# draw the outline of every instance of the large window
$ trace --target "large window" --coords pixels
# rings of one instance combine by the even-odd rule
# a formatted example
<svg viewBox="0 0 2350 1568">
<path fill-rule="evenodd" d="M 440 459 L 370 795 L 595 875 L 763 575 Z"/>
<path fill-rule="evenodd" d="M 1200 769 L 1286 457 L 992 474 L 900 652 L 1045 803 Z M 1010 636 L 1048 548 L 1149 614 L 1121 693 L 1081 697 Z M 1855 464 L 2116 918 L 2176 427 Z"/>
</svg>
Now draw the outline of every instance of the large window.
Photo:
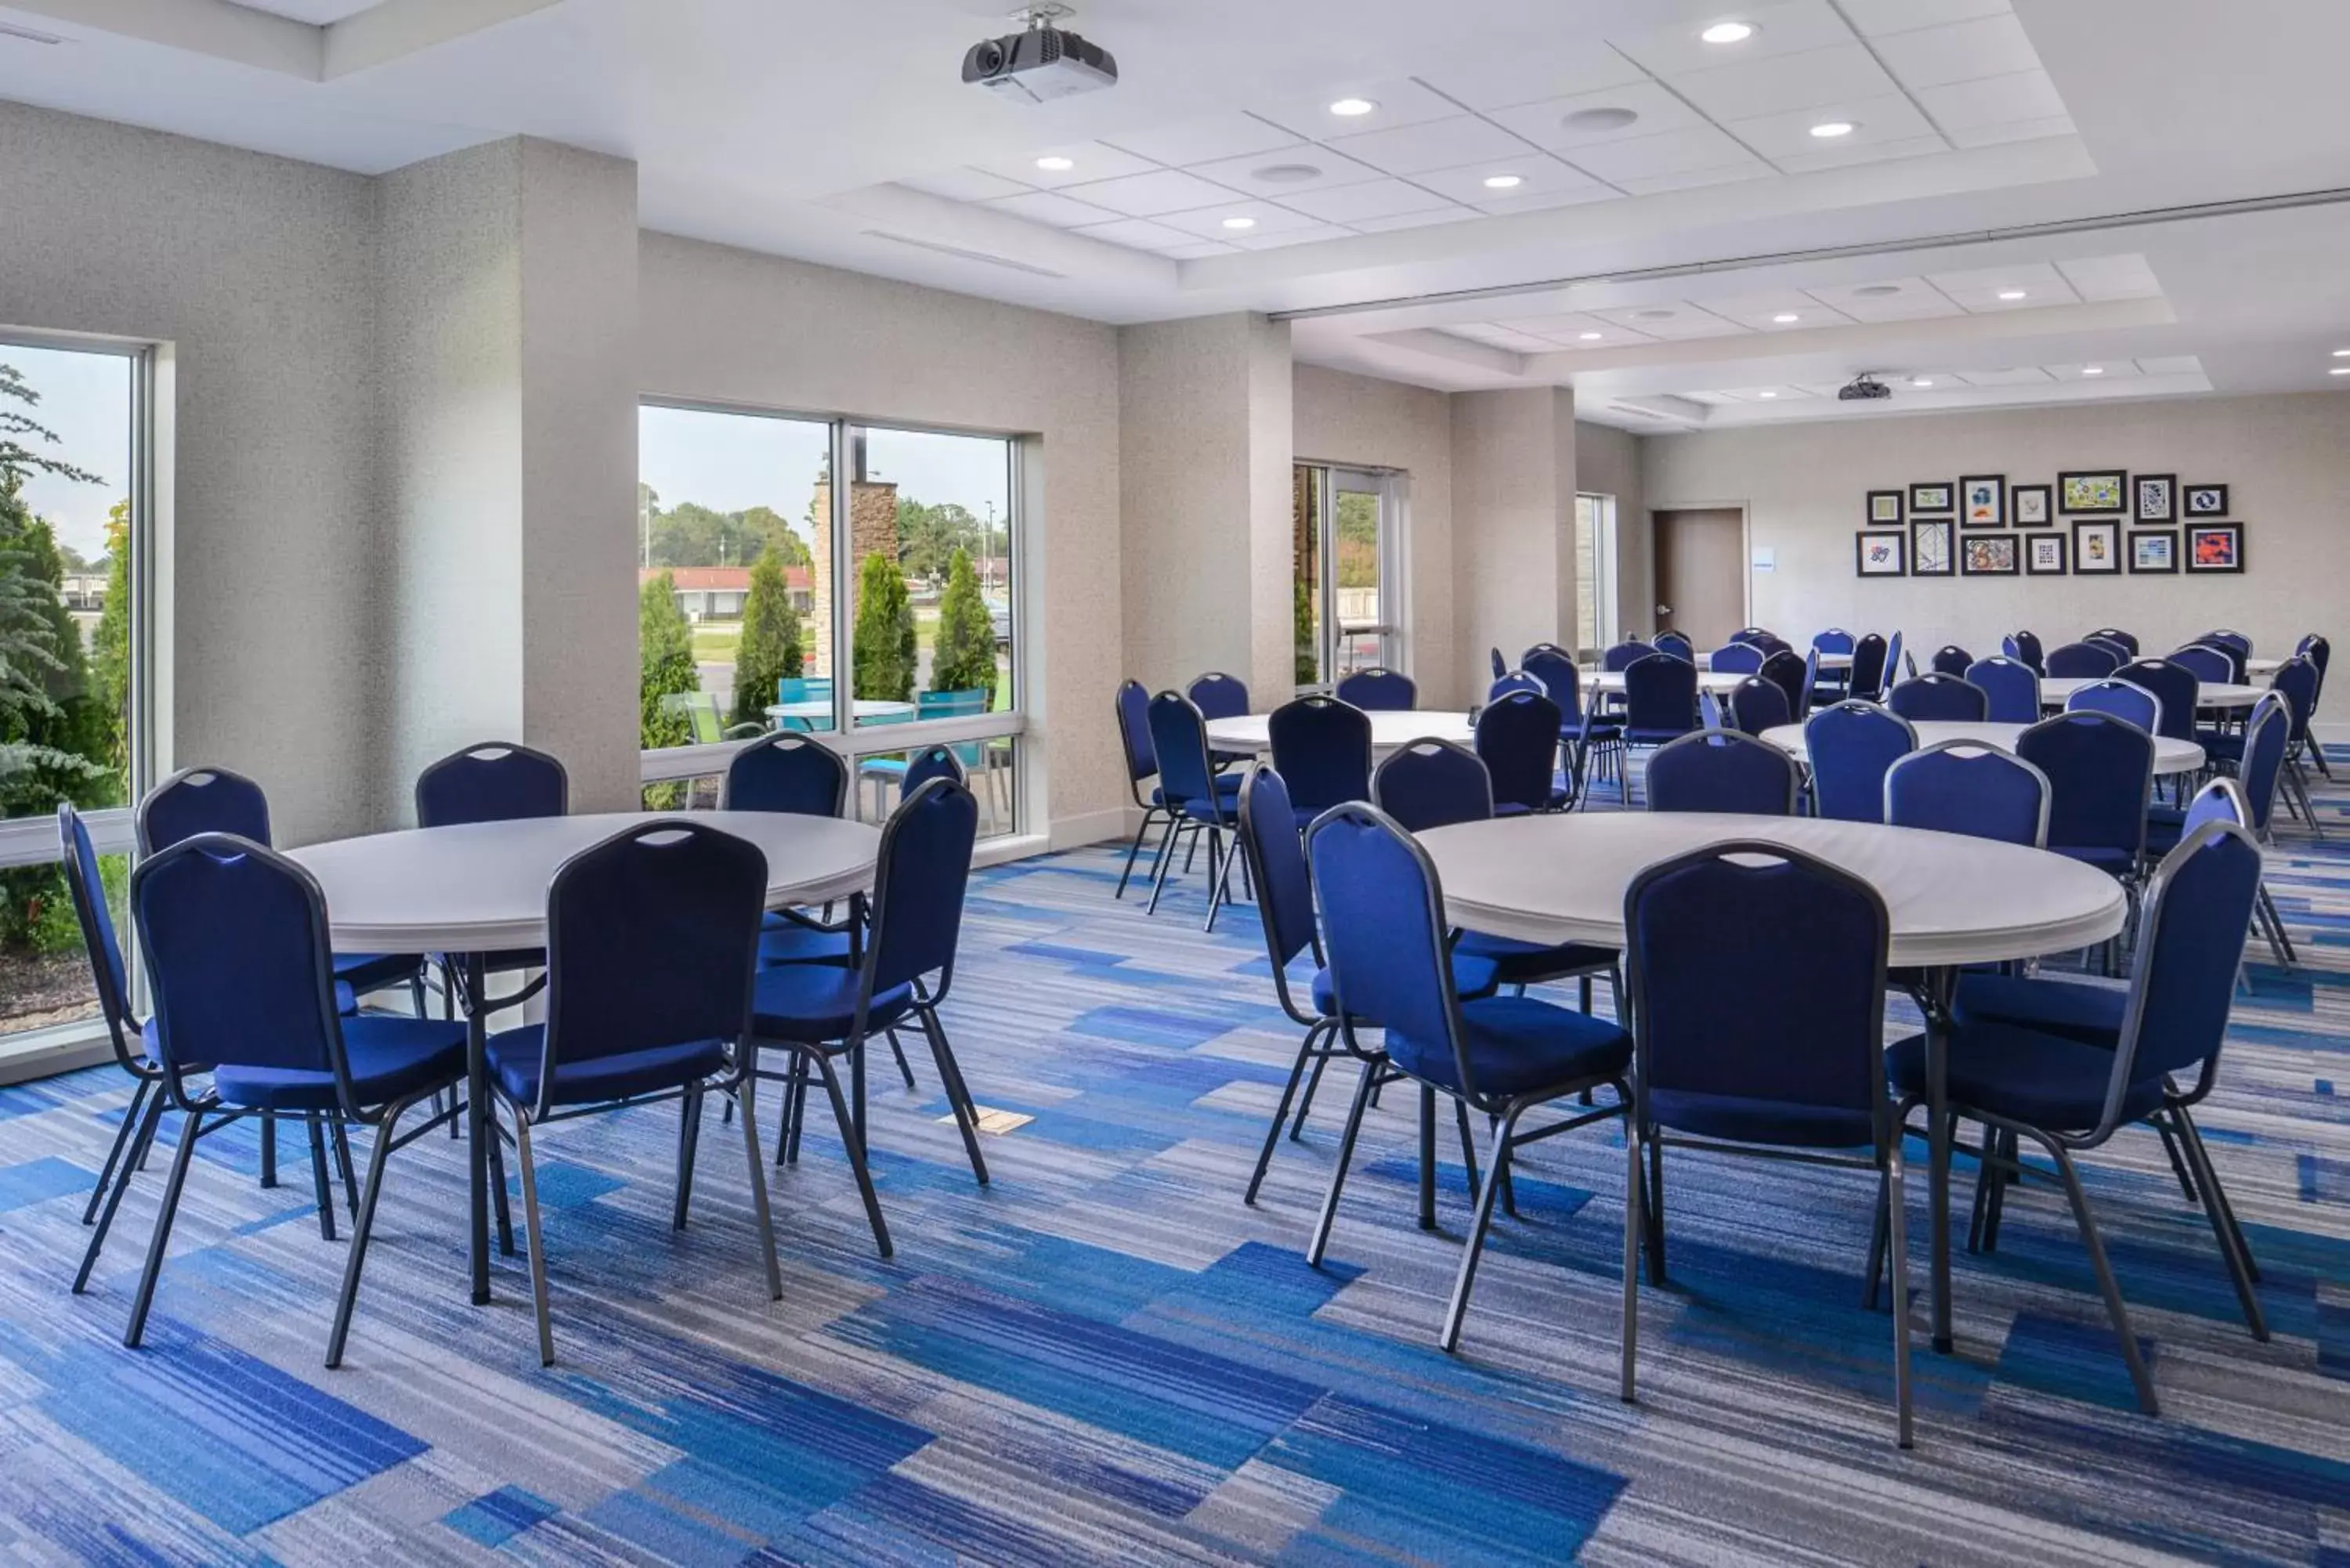
<svg viewBox="0 0 2350 1568">
<path fill-rule="evenodd" d="M 1398 580 L 1399 476 L 1388 472 L 1301 463 L 1294 472 L 1293 505 L 1295 680 L 1300 687 L 1325 687 L 1355 670 L 1375 667 L 1405 668 Z"/>
<path fill-rule="evenodd" d="M 88 962 L 60 867 L 54 810 L 61 801 L 83 807 L 102 856 L 101 871 L 119 922 L 127 872 L 128 813 L 143 745 L 139 680 L 144 629 L 136 546 L 144 516 L 140 444 L 144 358 L 133 351 L 0 339 L 0 1053 L 56 1030 L 71 1030 L 97 1013 Z"/>
<path fill-rule="evenodd" d="M 1609 495 L 1578 493 L 1575 515 L 1576 647 L 1586 653 L 1604 649 L 1617 641 L 1617 580 L 1615 498 Z"/>
<path fill-rule="evenodd" d="M 1014 634 L 1020 448 L 1017 439 L 650 403 L 640 413 L 639 557 L 640 714 L 649 804 L 662 807 L 710 802 L 723 751 L 704 751 L 780 728 L 824 737 L 853 760 L 856 811 L 871 821 L 887 815 L 910 757 L 930 743 L 951 745 L 980 799 L 984 836 L 1017 831 L 1016 738 L 1022 728 Z"/>
</svg>

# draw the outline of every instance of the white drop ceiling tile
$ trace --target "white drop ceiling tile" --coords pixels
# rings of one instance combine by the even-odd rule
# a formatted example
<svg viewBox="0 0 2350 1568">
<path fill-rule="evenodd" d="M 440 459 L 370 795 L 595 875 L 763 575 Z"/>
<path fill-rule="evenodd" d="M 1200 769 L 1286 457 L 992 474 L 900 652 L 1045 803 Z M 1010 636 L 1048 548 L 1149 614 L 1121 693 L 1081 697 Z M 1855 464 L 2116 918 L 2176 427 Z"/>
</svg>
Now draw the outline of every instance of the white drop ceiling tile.
<svg viewBox="0 0 2350 1568">
<path fill-rule="evenodd" d="M 2043 368 L 2054 379 L 2061 382 L 2108 382 L 2139 378 L 2142 373 L 2136 361 L 2126 359 L 2102 359 L 2075 364 L 2054 365 Z"/>
<path fill-rule="evenodd" d="M 1799 290 L 1785 289 L 1702 299 L 1704 309 L 1752 329 L 1765 332 L 1783 332 L 1849 324 L 1851 319 Z M 1791 322 L 1780 322 L 1775 317 L 1791 315 L 1797 318 Z"/>
<path fill-rule="evenodd" d="M 1795 389 L 1807 398 L 1834 399 L 1846 383 L 1834 381 L 1825 382 L 1801 382 L 1795 384 Z"/>
<path fill-rule="evenodd" d="M 1034 187 L 992 173 L 966 167 L 901 179 L 895 182 L 926 193 L 958 202 L 978 202 L 1029 192 Z"/>
<path fill-rule="evenodd" d="M 1586 185 L 1501 195 L 1489 195 L 1472 203 L 1482 213 L 1494 216 L 1621 199 L 1620 193 L 1610 187 L 1595 182 Z"/>
<path fill-rule="evenodd" d="M 2054 380 L 2053 377 L 2038 367 L 2012 367 L 1990 369 L 1972 369 L 1957 372 L 1958 379 L 1970 386 L 1981 388 L 2001 388 L 2048 384 Z"/>
<path fill-rule="evenodd" d="M 1075 228 L 1111 222 L 1117 214 L 1106 209 L 1053 192 L 1033 192 L 981 203 L 989 210 L 1003 213 L 1054 227 Z"/>
<path fill-rule="evenodd" d="M 1201 241 L 1180 245 L 1172 245 L 1157 248 L 1159 254 L 1179 261 L 1203 259 L 1213 256 L 1240 254 L 1238 247 L 1222 243 Z"/>
<path fill-rule="evenodd" d="M 1878 37 L 1986 17 L 2007 15 L 2012 11 L 2011 0 L 1841 0 L 1842 9 L 1855 27 L 1865 36 Z"/>
<path fill-rule="evenodd" d="M 1899 392 L 1948 390 L 1961 383 L 1956 374 L 1946 369 L 1929 369 L 1884 379 Z"/>
<path fill-rule="evenodd" d="M 2084 301 L 2095 302 L 2159 297 L 2164 291 L 2143 254 L 2131 254 L 2113 256 L 2082 258 L 2056 263 L 2057 269 Z"/>
<path fill-rule="evenodd" d="M 1946 130 L 2054 118 L 2068 112 L 2046 72 L 2033 70 L 1922 89 L 1915 95 L 1922 106 Z"/>
<path fill-rule="evenodd" d="M 1108 140 L 1112 145 L 1159 164 L 1178 167 L 1250 155 L 1300 145 L 1300 137 L 1247 113 L 1233 111 L 1201 119 L 1115 134 Z"/>
<path fill-rule="evenodd" d="M 1792 385 L 1773 386 L 1726 389 L 1724 395 L 1733 400 L 1742 402 L 1763 402 L 1808 400 L 1814 396 L 1800 387 Z"/>
<path fill-rule="evenodd" d="M 1233 198 L 1215 206 L 1187 213 L 1169 214 L 1159 220 L 1168 226 L 1199 238 L 1216 240 L 1238 245 L 1269 234 L 1318 226 L 1319 220 L 1271 203 Z M 1251 226 L 1244 230 L 1225 228 L 1226 220 L 1250 219 Z"/>
<path fill-rule="evenodd" d="M 1970 313 L 1996 313 L 2078 303 L 2078 296 L 2052 265 L 2030 264 L 2002 268 L 1969 270 L 1929 275 L 1928 282 Z M 2021 291 L 2025 297 L 2015 300 L 2000 299 L 2001 293 Z"/>
<path fill-rule="evenodd" d="M 1948 138 L 1954 147 L 1969 149 L 2075 134 L 2076 127 L 2068 116 L 2061 115 L 2048 118 L 1948 130 Z"/>
<path fill-rule="evenodd" d="M 1919 276 L 1853 285 L 1814 287 L 1804 292 L 1857 321 L 1871 323 L 1955 317 L 1964 312 Z M 1874 288 L 1889 288 L 1897 291 L 1890 294 L 1868 294 L 1862 291 Z"/>
<path fill-rule="evenodd" d="M 1400 213 L 1380 218 L 1347 219 L 1347 226 L 1364 233 L 1384 233 L 1471 220 L 1482 215 L 1471 208 L 1454 203 L 1422 212 Z"/>
<path fill-rule="evenodd" d="M 1310 140 L 1364 133 L 1459 115 L 1461 106 L 1416 81 L 1403 79 L 1385 82 L 1336 82 L 1316 92 L 1295 94 L 1282 99 L 1253 106 L 1256 115 Z M 1350 98 L 1367 100 L 1376 106 L 1370 113 L 1351 117 L 1331 114 L 1329 105 Z"/>
<path fill-rule="evenodd" d="M 1492 111 L 1490 119 L 1542 147 L 1558 150 L 1656 134 L 1703 124 L 1702 117 L 1658 83 L 1644 81 L 1595 92 L 1550 99 Z M 1586 129 L 1565 124 L 1570 116 L 1615 109 L 1628 110 L 1638 118 L 1619 128 Z"/>
<path fill-rule="evenodd" d="M 1310 224 L 1301 228 L 1284 230 L 1277 233 L 1259 233 L 1232 236 L 1232 241 L 1244 250 L 1269 250 L 1299 244 L 1357 237 L 1352 230 L 1343 226 L 1326 224 Z"/>
<path fill-rule="evenodd" d="M 1545 154 L 1529 152 L 1509 161 L 1505 171 L 1488 161 L 1456 169 L 1429 171 L 1414 175 L 1414 182 L 1451 199 L 1476 203 L 1580 190 L 1605 191 L 1596 181 Z M 1503 172 L 1517 176 L 1522 183 L 1506 191 L 1488 189 L 1482 182 Z"/>
<path fill-rule="evenodd" d="M 1719 122 L 1799 112 L 1806 109 L 1895 95 L 1901 89 L 1864 45 L 1853 42 L 1837 47 L 1741 63 L 1669 78 L 1670 84 L 1700 111 Z"/>
<path fill-rule="evenodd" d="M 1777 157 L 1774 161 L 1787 173 L 1798 173 L 1943 153 L 1950 151 L 1948 141 L 1930 132 L 1920 136 L 1874 141 L 1860 140 L 1856 138 L 1807 151 Z"/>
<path fill-rule="evenodd" d="M 1593 348 L 1649 340 L 1648 336 L 1588 313 L 1565 313 L 1540 317 L 1503 320 L 1498 325 L 1573 348 Z"/>
<path fill-rule="evenodd" d="M 1084 237 L 1134 249 L 1159 250 L 1195 244 L 1195 236 L 1160 223 L 1131 218 L 1092 226 L 1073 231 Z"/>
<path fill-rule="evenodd" d="M 1646 71 L 1605 43 L 1573 43 L 1520 50 L 1487 48 L 1478 57 L 1419 72 L 1421 78 L 1446 95 L 1475 109 L 1482 110 L 1535 102 L 1648 80 Z"/>
<path fill-rule="evenodd" d="M 1439 329 L 1447 335 L 1486 346 L 1524 353 L 1551 352 L 1558 346 L 1544 338 L 1492 324 L 1462 324 Z"/>
<path fill-rule="evenodd" d="M 1463 114 L 1445 119 L 1336 139 L 1327 144 L 1334 150 L 1389 174 L 1405 175 L 1491 161 L 1497 166 L 1529 151 L 1524 140 L 1483 118 Z"/>
<path fill-rule="evenodd" d="M 1742 144 L 1716 127 L 1702 126 L 1659 135 L 1577 148 L 1570 155 L 1575 165 L 1610 182 L 1708 169 L 1730 169 L 1758 162 Z"/>
<path fill-rule="evenodd" d="M 1055 190 L 1079 184 L 1149 172 L 1159 166 L 1149 161 L 1097 141 L 1044 149 L 1014 158 L 984 161 L 975 166 L 980 170 L 1020 182 L 1025 186 Z M 1073 167 L 1065 171 L 1050 171 L 1038 167 L 1038 158 L 1066 158 Z"/>
<path fill-rule="evenodd" d="M 1903 86 L 1916 89 L 1995 76 L 2036 70 L 2043 65 L 2019 20 L 2010 13 L 1899 34 L 1877 41 L 1874 46 L 1879 58 Z"/>
<path fill-rule="evenodd" d="M 1282 200 L 1292 194 L 1378 180 L 1381 171 L 1327 148 L 1303 144 L 1267 154 L 1257 154 L 1193 166 L 1184 172 L 1265 199 Z"/>
<path fill-rule="evenodd" d="M 1617 50 L 1657 76 L 1671 76 L 1851 43 L 1855 35 L 1828 0 L 1794 0 L 1790 3 L 1732 9 L 1632 36 L 1609 39 Z M 1742 42 L 1725 45 L 1708 44 L 1699 35 L 1715 20 L 1742 20 L 1755 26 L 1756 33 Z"/>
<path fill-rule="evenodd" d="M 1769 164 L 1755 159 L 1732 166 L 1682 171 L 1655 175 L 1618 178 L 1612 182 L 1632 196 L 1653 195 L 1746 181 L 1778 177 L 1778 171 Z"/>
<path fill-rule="evenodd" d="M 1066 194 L 1128 216 L 1153 217 L 1170 213 L 1193 210 L 1233 200 L 1232 190 L 1181 171 L 1160 171 L 1067 188 Z"/>
<path fill-rule="evenodd" d="M 1284 205 L 1324 221 L 1351 224 L 1450 206 L 1449 199 L 1401 180 L 1383 179 L 1325 190 L 1309 190 L 1294 195 L 1284 193 L 1279 199 Z"/>
<path fill-rule="evenodd" d="M 1593 312 L 1604 321 L 1626 327 L 1654 337 L 1671 340 L 1743 335 L 1748 329 L 1686 303 L 1617 308 Z"/>
<path fill-rule="evenodd" d="M 2137 363 L 2140 369 L 2146 376 L 2200 375 L 2203 370 L 2198 357 L 2191 355 L 2140 358 Z"/>
<path fill-rule="evenodd" d="M 1846 99 L 1785 114 L 1729 121 L 1725 129 L 1758 153 L 1775 161 L 1821 152 L 1843 152 L 1856 147 L 1877 146 L 1930 136 L 1939 142 L 1935 128 L 1907 97 L 1897 92 L 1863 99 Z M 1834 121 L 1848 122 L 1856 129 L 1840 138 L 1821 138 L 1811 135 L 1813 126 Z"/>
<path fill-rule="evenodd" d="M 1720 391 L 1702 390 L 1680 392 L 1677 395 L 1692 401 L 1713 406 L 1719 406 L 1731 401 L 1728 395 Z"/>
</svg>

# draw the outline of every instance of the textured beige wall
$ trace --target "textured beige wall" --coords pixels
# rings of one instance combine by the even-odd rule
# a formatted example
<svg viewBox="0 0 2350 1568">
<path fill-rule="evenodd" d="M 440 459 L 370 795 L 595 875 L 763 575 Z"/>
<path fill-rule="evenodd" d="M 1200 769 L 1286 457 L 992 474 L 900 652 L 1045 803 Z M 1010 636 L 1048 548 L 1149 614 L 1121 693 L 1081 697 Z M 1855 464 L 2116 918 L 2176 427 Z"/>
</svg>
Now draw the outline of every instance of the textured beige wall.
<svg viewBox="0 0 2350 1568">
<path fill-rule="evenodd" d="M 2308 394 L 1856 420 L 1644 439 L 1646 500 L 1652 508 L 1712 504 L 1747 505 L 1753 545 L 1776 549 L 1776 570 L 1753 575 L 1755 618 L 1798 640 L 1828 625 L 1902 632 L 1920 653 L 1952 640 L 1978 655 L 1996 651 L 2002 634 L 2027 626 L 2052 645 L 2107 623 L 2134 630 L 2148 647 L 2165 648 L 2214 626 L 2241 628 L 2263 650 L 2288 650 L 2303 633 L 2350 628 L 2350 397 Z M 1856 579 L 1853 556 L 1867 491 L 1981 473 L 2005 473 L 2010 483 L 2054 483 L 2058 472 L 2103 466 L 2229 484 L 2234 518 L 2245 522 L 2248 570 L 2243 576 Z"/>
<path fill-rule="evenodd" d="M 1469 699 L 1455 641 L 1453 607 L 1452 431 L 1451 399 L 1442 392 L 1317 367 L 1300 365 L 1294 369 L 1294 442 L 1297 460 L 1399 470 L 1407 475 L 1404 600 L 1407 659 L 1425 706 L 1457 706 Z"/>
<path fill-rule="evenodd" d="M 1537 641 L 1557 640 L 1575 625 L 1573 533 L 1576 453 L 1573 394 L 1570 389 L 1533 389 L 1453 394 L 1452 513 L 1454 535 L 1456 644 L 1465 683 L 1481 689 L 1491 648 L 1499 647 L 1509 660 Z"/>
<path fill-rule="evenodd" d="M 1613 495 L 1617 501 L 1617 598 L 1618 635 L 1647 635 L 1653 628 L 1651 533 L 1642 479 L 1642 438 L 1623 431 L 1587 422 L 1578 423 L 1576 434 L 1576 490 Z"/>
<path fill-rule="evenodd" d="M 1021 602 L 1031 659 L 1031 755 L 1045 768 L 1049 818 L 1083 836 L 1087 818 L 1120 808 L 1128 798 L 1110 706 L 1122 662 L 1118 333 L 1110 327 L 649 232 L 639 242 L 639 392 L 650 395 L 1033 436 L 1040 482 L 1029 493 L 1027 571 Z"/>
</svg>

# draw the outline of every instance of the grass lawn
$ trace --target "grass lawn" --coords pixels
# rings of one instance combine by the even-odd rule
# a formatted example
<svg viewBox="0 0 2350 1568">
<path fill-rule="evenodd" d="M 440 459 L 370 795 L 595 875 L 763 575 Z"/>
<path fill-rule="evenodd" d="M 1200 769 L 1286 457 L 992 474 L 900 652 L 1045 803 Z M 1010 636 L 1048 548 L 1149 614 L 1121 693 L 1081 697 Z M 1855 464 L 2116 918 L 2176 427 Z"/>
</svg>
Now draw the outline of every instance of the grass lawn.
<svg viewBox="0 0 2350 1568">
<path fill-rule="evenodd" d="M 730 662 L 735 658 L 741 638 L 740 623 L 697 625 L 692 631 L 692 655 L 698 663 Z"/>
</svg>

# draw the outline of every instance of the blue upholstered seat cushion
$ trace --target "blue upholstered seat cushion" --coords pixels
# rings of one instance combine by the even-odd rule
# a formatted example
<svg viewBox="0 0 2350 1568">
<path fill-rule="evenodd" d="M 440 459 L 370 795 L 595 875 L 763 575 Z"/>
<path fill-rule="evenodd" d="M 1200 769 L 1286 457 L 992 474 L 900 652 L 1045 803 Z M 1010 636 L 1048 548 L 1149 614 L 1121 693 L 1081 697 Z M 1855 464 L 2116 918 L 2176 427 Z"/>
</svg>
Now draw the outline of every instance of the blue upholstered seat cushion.
<svg viewBox="0 0 2350 1568">
<path fill-rule="evenodd" d="M 1813 1148 L 1851 1148 L 1874 1146 L 1875 1131 L 1869 1111 L 1794 1102 L 1773 1101 L 1684 1090 L 1655 1089 L 1648 1096 L 1651 1114 L 1659 1125 L 1677 1131 L 1731 1141 Z"/>
<path fill-rule="evenodd" d="M 1659 726 L 1627 726 L 1624 729 L 1622 738 L 1626 743 L 1633 745 L 1660 745 L 1690 732 L 1690 728 L 1669 728 Z"/>
<path fill-rule="evenodd" d="M 595 1104 L 671 1089 L 720 1073 L 726 1065 L 725 1042 L 712 1040 L 667 1046 L 559 1064 L 552 1102 L 558 1105 Z M 526 1106 L 537 1102 L 544 1060 L 545 1025 L 533 1024 L 493 1034 L 485 1044 L 489 1068 L 504 1095 Z"/>
<path fill-rule="evenodd" d="M 2115 1060 L 2113 1052 L 2053 1034 L 2002 1023 L 1981 1023 L 1954 1029 L 1950 1044 L 1947 1082 L 1950 1100 L 1954 1106 L 1976 1108 L 2050 1131 L 2087 1131 L 2098 1124 Z M 1887 1068 L 1893 1085 L 1901 1094 L 1923 1096 L 1926 1089 L 1926 1040 L 1918 1034 L 1888 1049 Z M 2164 1086 L 2158 1075 L 2134 1084 L 2124 1096 L 2123 1121 L 2137 1120 L 2160 1106 Z"/>
<path fill-rule="evenodd" d="M 1463 932 L 1452 948 L 1456 958 L 1475 957 L 1493 961 L 1497 984 L 1530 984 L 1575 974 L 1612 969 L 1618 956 L 1614 950 L 1576 943 L 1546 946 L 1475 931 Z"/>
<path fill-rule="evenodd" d="M 1953 1016 L 1960 1027 L 1989 1023 L 2020 1026 L 2111 1050 L 2116 1048 L 2128 993 L 2125 989 L 2068 981 L 1986 973 L 1968 973 L 1960 976 L 1954 997 Z"/>
<path fill-rule="evenodd" d="M 2135 865 L 2135 858 L 2129 851 L 2113 846 L 2051 846 L 2050 851 L 2117 876 L 2132 870 Z"/>
<path fill-rule="evenodd" d="M 334 980 L 350 986 L 359 995 L 393 984 L 404 983 L 420 970 L 423 961 L 420 954 L 334 954 L 331 960 Z"/>
<path fill-rule="evenodd" d="M 786 919 L 770 927 L 764 924 L 758 945 L 761 967 L 799 963 L 848 964 L 851 955 L 851 943 L 848 932 L 819 930 Z"/>
<path fill-rule="evenodd" d="M 1456 993 L 1465 1000 L 1491 995 L 1497 986 L 1496 967 L 1491 961 L 1457 952 L 1451 958 Z M 1326 968 L 1316 972 L 1311 983 L 1310 992 L 1313 1006 L 1326 1016 L 1334 1015 L 1336 1009 L 1335 983 L 1329 970 Z"/>
<path fill-rule="evenodd" d="M 1513 1096 L 1550 1086 L 1623 1074 L 1631 1060 L 1632 1042 L 1627 1033 L 1611 1023 L 1531 997 L 1495 996 L 1461 1003 L 1465 1051 L 1480 1093 Z M 1442 1041 L 1422 1042 L 1388 1030 L 1385 1042 L 1389 1058 L 1412 1075 L 1442 1086 L 1460 1088 L 1454 1054 Z"/>
<path fill-rule="evenodd" d="M 2236 761 L 2243 756 L 2245 736 L 2240 732 L 2211 729 L 2197 729 L 2195 739 L 2210 758 Z"/>
<path fill-rule="evenodd" d="M 754 1033 L 764 1038 L 817 1044 L 843 1039 L 852 1028 L 860 975 L 858 971 L 833 965 L 801 963 L 763 970 L 754 982 Z M 875 994 L 867 1018 L 868 1030 L 874 1033 L 896 1022 L 911 1008 L 913 998 L 910 985 L 900 985 Z"/>
<path fill-rule="evenodd" d="M 446 1087 L 465 1076 L 465 1023 L 377 1016 L 344 1018 L 341 1026 L 357 1101 L 367 1107 Z M 213 1085 L 222 1101 L 232 1106 L 269 1110 L 323 1111 L 339 1108 L 332 1074 L 305 1069 L 224 1064 L 213 1071 Z"/>
<path fill-rule="evenodd" d="M 1244 774 L 1218 774 L 1213 782 L 1220 800 L 1227 805 L 1235 805 Z M 1150 804 L 1155 807 L 1164 807 L 1165 798 L 1163 788 L 1154 786 L 1149 794 Z"/>
</svg>

